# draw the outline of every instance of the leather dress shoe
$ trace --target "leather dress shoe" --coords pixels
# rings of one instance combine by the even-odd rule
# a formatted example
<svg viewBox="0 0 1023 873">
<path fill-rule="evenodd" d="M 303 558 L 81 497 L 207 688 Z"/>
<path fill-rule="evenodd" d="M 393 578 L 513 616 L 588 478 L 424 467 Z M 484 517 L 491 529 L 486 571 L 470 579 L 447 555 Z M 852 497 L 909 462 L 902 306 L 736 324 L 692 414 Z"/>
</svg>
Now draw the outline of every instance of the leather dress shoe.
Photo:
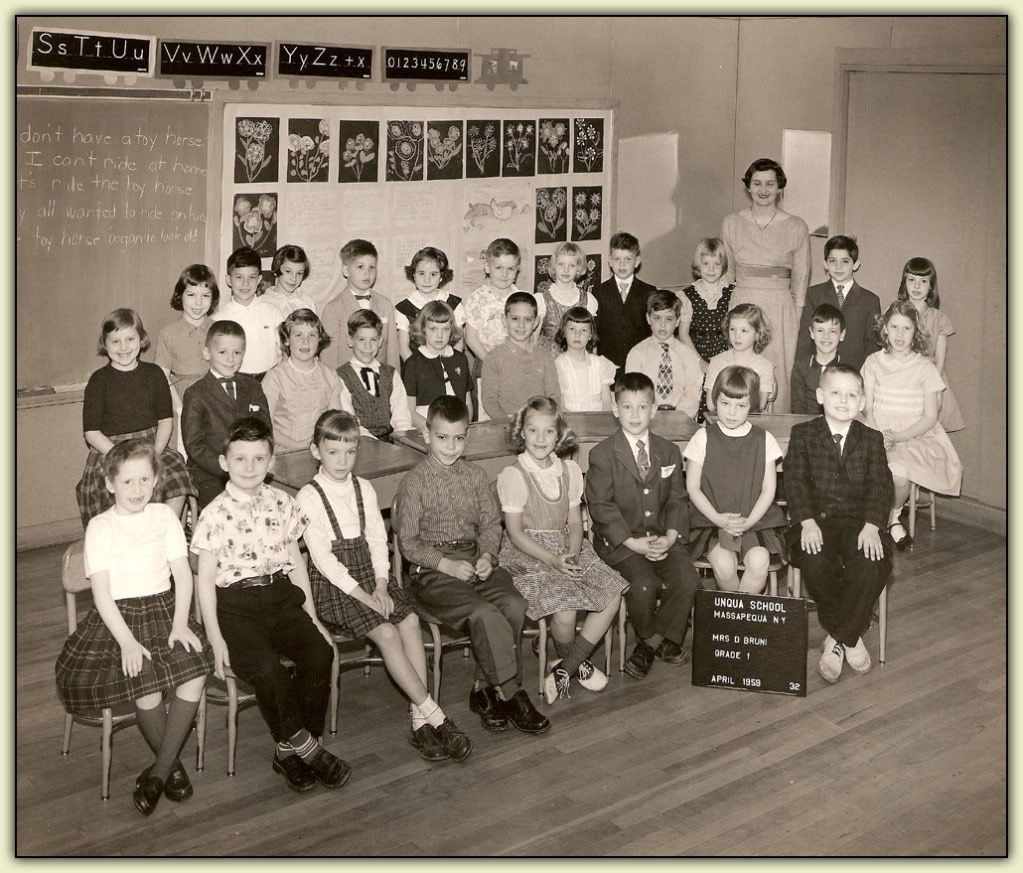
<svg viewBox="0 0 1023 873">
<path fill-rule="evenodd" d="M 649 672 L 654 660 L 655 654 L 654 649 L 640 639 L 636 644 L 629 658 L 626 662 L 624 670 L 627 674 L 636 679 L 643 679 Z"/>
<path fill-rule="evenodd" d="M 334 755 L 321 746 L 310 760 L 305 762 L 310 770 L 314 773 L 316 779 L 327 789 L 336 789 L 341 787 L 347 782 L 351 775 L 352 769 L 348 762 Z"/>
<path fill-rule="evenodd" d="M 471 753 L 473 747 L 471 739 L 454 724 L 450 718 L 445 717 L 441 725 L 435 729 L 437 735 L 450 757 L 458 762 L 466 760 Z"/>
<path fill-rule="evenodd" d="M 488 730 L 496 732 L 506 730 L 508 723 L 508 719 L 502 712 L 500 708 L 501 702 L 492 686 L 486 686 L 478 690 L 471 691 L 469 698 L 469 707 L 471 711 L 479 715 L 483 727 Z"/>
<path fill-rule="evenodd" d="M 434 727 L 427 723 L 416 730 L 410 731 L 409 738 L 410 744 L 419 751 L 420 756 L 426 761 L 439 761 L 448 759 L 450 755 Z"/>
<path fill-rule="evenodd" d="M 163 782 L 157 777 L 150 775 L 153 765 L 149 766 L 139 776 L 136 781 L 136 786 L 132 796 L 133 804 L 138 811 L 145 816 L 151 815 L 155 809 L 164 789 Z"/>
<path fill-rule="evenodd" d="M 296 754 L 289 755 L 282 758 L 275 752 L 272 766 L 273 770 L 286 778 L 288 787 L 297 792 L 302 792 L 310 790 L 315 787 L 317 779 L 316 775 L 303 759 Z"/>
<path fill-rule="evenodd" d="M 655 656 L 666 663 L 676 665 L 680 665 L 686 663 L 689 659 L 689 654 L 682 646 L 668 639 L 663 639 L 655 651 Z"/>
<path fill-rule="evenodd" d="M 164 785 L 164 794 L 169 801 L 180 802 L 193 796 L 194 790 L 186 771 L 181 762 L 177 761 L 172 768 Z"/>
<path fill-rule="evenodd" d="M 500 702 L 500 711 L 519 731 L 529 734 L 537 735 L 545 733 L 550 730 L 551 724 L 549 720 L 535 709 L 525 689 L 520 689 L 511 699 Z"/>
</svg>

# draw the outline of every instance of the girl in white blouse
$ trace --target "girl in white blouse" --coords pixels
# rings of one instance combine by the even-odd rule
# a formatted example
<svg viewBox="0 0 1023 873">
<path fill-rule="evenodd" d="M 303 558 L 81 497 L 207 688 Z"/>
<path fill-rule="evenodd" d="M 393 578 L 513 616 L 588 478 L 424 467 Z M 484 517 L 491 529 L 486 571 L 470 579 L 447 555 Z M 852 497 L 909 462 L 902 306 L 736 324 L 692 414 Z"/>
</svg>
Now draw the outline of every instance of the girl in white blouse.
<svg viewBox="0 0 1023 873">
<path fill-rule="evenodd" d="M 610 360 L 595 353 L 598 343 L 598 338 L 594 316 L 586 307 L 577 306 L 567 310 L 555 336 L 555 342 L 563 351 L 555 360 L 565 412 L 611 411 L 611 387 L 617 368 Z"/>
</svg>

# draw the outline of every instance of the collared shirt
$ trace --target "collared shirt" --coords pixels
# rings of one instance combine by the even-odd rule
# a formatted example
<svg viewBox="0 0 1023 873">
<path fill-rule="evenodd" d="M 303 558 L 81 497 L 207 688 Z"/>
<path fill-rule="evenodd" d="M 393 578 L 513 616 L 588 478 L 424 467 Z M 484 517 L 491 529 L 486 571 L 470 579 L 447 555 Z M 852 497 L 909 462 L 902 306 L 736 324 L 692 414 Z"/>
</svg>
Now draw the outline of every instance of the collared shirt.
<svg viewBox="0 0 1023 873">
<path fill-rule="evenodd" d="M 667 342 L 669 355 L 672 365 L 672 383 L 670 393 L 664 398 L 656 396 L 657 405 L 665 404 L 678 409 L 695 419 L 698 410 L 703 382 L 703 372 L 698 354 L 690 347 L 672 336 Z M 625 370 L 631 372 L 641 372 L 646 374 L 657 387 L 658 381 L 658 371 L 662 356 L 661 342 L 651 336 L 636 344 L 627 356 Z"/>
<path fill-rule="evenodd" d="M 278 450 L 287 451 L 307 449 L 311 441 L 317 419 L 326 409 L 338 409 L 353 413 L 352 397 L 336 372 L 314 358 L 312 367 L 303 370 L 288 355 L 264 377 L 262 387 L 267 401 Z"/>
<path fill-rule="evenodd" d="M 633 456 L 636 461 L 638 467 L 638 448 L 637 443 L 641 439 L 647 452 L 648 459 L 647 463 L 649 464 L 650 447 L 649 434 L 649 430 L 639 435 L 632 435 L 623 428 L 622 433 L 630 446 Z"/>
<path fill-rule="evenodd" d="M 222 306 L 216 313 L 217 320 L 231 320 L 237 322 L 244 329 L 246 342 L 241 371 L 247 374 L 266 373 L 282 360 L 277 329 L 281 321 L 280 310 L 271 303 L 257 297 L 246 306 L 232 300 Z"/>
<path fill-rule="evenodd" d="M 535 478 L 543 496 L 548 499 L 553 495 L 559 495 L 563 471 L 568 471 L 568 507 L 580 506 L 584 487 L 582 473 L 577 463 L 569 459 L 562 460 L 551 454 L 551 463 L 547 468 L 543 467 L 527 452 L 523 452 L 517 457 L 518 465 Z M 528 500 L 529 487 L 515 464 L 503 469 L 498 477 L 497 488 L 502 510 L 506 513 L 522 513 Z"/>
<path fill-rule="evenodd" d="M 390 426 L 395 431 L 404 431 L 413 429 L 408 403 L 408 396 L 399 372 L 396 370 L 392 379 L 392 386 L 389 399 L 390 413 Z M 380 383 L 380 362 L 375 358 L 368 364 L 364 364 L 357 358 L 353 356 L 347 363 L 359 379 L 365 385 L 362 372 L 363 368 L 370 368 L 376 375 L 375 386 L 379 391 Z"/>
<path fill-rule="evenodd" d="M 292 312 L 302 308 L 309 309 L 318 315 L 317 307 L 312 298 L 297 290 L 290 294 L 282 290 L 275 284 L 261 295 L 264 301 L 272 304 L 280 310 L 282 321 Z"/>
<path fill-rule="evenodd" d="M 448 467 L 429 456 L 406 475 L 399 489 L 398 533 L 402 553 L 411 564 L 436 569 L 444 556 L 435 544 L 457 540 L 477 540 L 480 553 L 488 553 L 496 559 L 501 543 L 501 514 L 493 488 L 486 473 L 478 466 L 462 459 Z"/>
<path fill-rule="evenodd" d="M 309 522 L 294 499 L 279 489 L 263 484 L 255 495 L 249 495 L 228 482 L 224 491 L 203 510 L 193 533 L 191 551 L 198 553 L 203 550 L 213 552 L 217 559 L 216 587 L 228 587 L 236 581 L 253 576 L 267 575 L 279 571 L 290 573 L 294 568 L 288 546 L 298 540 Z"/>
<path fill-rule="evenodd" d="M 433 295 L 428 297 L 417 289 L 407 295 L 407 298 L 417 310 L 421 310 L 428 303 L 434 301 L 447 302 L 449 295 L 446 290 L 439 288 Z M 395 313 L 395 322 L 397 330 L 409 331 L 410 325 L 408 317 L 396 308 Z M 459 302 L 453 310 L 455 324 L 461 328 L 465 323 L 466 319 L 463 303 Z"/>
<path fill-rule="evenodd" d="M 203 318 L 199 325 L 194 325 L 182 318 L 163 328 L 158 336 L 154 362 L 175 376 L 202 376 L 209 368 L 209 364 L 202 356 L 206 335 L 213 321 L 209 316 Z"/>
<path fill-rule="evenodd" d="M 343 592 L 350 594 L 359 585 L 345 566 L 333 554 L 331 548 L 335 535 L 321 497 L 311 484 L 307 484 L 298 492 L 296 500 L 310 522 L 303 535 L 308 551 L 320 573 Z M 366 527 L 362 532 L 368 544 L 375 579 L 387 579 L 389 572 L 389 562 L 386 531 L 375 491 L 368 481 L 359 477 Z M 352 475 L 341 483 L 325 475 L 322 466 L 314 478 L 327 496 L 344 538 L 352 539 L 361 533 Z"/>
</svg>

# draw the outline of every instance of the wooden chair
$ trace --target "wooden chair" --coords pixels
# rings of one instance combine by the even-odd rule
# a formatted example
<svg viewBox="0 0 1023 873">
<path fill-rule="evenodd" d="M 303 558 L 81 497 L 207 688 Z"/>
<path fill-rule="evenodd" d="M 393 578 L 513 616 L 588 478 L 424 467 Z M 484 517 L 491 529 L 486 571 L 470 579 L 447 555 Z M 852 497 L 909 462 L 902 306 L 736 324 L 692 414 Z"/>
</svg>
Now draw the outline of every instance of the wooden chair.
<svg viewBox="0 0 1023 873">
<path fill-rule="evenodd" d="M 935 507 L 937 495 L 932 492 L 928 492 L 930 499 L 923 503 L 919 503 L 921 487 L 912 482 L 909 499 L 908 522 L 908 533 L 915 542 L 916 523 L 917 509 L 929 509 L 930 521 L 930 531 L 936 530 L 936 520 Z"/>
<path fill-rule="evenodd" d="M 548 631 L 546 616 L 536 622 L 537 651 L 538 659 L 538 692 L 542 697 L 544 689 L 544 681 L 546 676 Z M 613 638 L 615 623 L 611 623 L 604 637 L 604 672 L 610 676 L 611 671 L 613 644 Z M 624 626 L 626 611 L 624 598 L 619 606 L 618 621 L 619 627 Z M 528 630 L 524 635 L 529 635 Z"/>
<path fill-rule="evenodd" d="M 114 715 L 112 708 L 103 708 L 97 716 L 65 714 L 61 755 L 67 757 L 70 751 L 72 729 L 75 723 L 101 728 L 100 744 L 101 748 L 102 775 L 101 800 L 106 801 L 110 795 L 109 787 L 112 758 L 112 737 L 115 732 L 135 724 L 134 706 L 128 713 Z M 90 588 L 84 565 L 84 540 L 77 540 L 69 545 L 64 553 L 62 561 L 62 585 L 64 590 L 68 635 L 73 634 L 78 626 L 77 594 Z"/>
<path fill-rule="evenodd" d="M 886 663 L 886 646 L 888 615 L 888 585 L 880 593 L 878 601 L 879 661 L 882 665 Z M 793 597 L 801 597 L 801 576 L 799 568 L 789 564 L 789 587 Z"/>
<path fill-rule="evenodd" d="M 773 596 L 778 596 L 778 572 L 786 566 L 784 562 L 779 559 L 770 561 L 768 572 L 768 595 Z M 700 559 L 693 562 L 698 572 L 704 573 L 713 571 L 712 565 L 705 559 Z M 738 566 L 738 572 L 741 573 L 745 570 L 744 565 L 740 562 Z"/>
</svg>

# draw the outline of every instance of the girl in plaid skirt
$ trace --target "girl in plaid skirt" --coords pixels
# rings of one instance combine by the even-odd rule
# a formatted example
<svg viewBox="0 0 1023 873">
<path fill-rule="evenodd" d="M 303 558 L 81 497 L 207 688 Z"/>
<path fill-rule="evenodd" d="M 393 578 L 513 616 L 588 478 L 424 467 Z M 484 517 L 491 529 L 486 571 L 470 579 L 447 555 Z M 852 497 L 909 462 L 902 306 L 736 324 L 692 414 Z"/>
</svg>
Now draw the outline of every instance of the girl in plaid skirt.
<svg viewBox="0 0 1023 873">
<path fill-rule="evenodd" d="M 186 498 L 197 494 L 181 456 L 168 446 L 173 429 L 173 410 L 170 389 L 165 375 L 158 365 L 138 360 L 140 353 L 149 347 L 149 339 L 141 320 L 132 309 L 116 309 L 104 320 L 98 344 L 98 354 L 109 358 L 109 363 L 92 374 L 85 388 L 83 412 L 83 432 L 90 449 L 81 479 L 76 485 L 76 495 L 83 526 L 87 527 L 90 519 L 111 507 L 113 500 L 105 482 L 104 457 L 116 443 L 133 438 L 144 438 L 154 444 L 160 456 L 163 473 L 154 497 L 157 502 L 166 503 L 177 516 L 181 514 Z"/>
<path fill-rule="evenodd" d="M 316 421 L 311 452 L 321 467 L 311 483 L 301 488 L 296 499 L 310 521 L 303 536 L 312 562 L 308 570 L 317 616 L 331 632 L 368 638 L 380 651 L 388 672 L 411 701 L 411 731 L 409 740 L 425 760 L 466 759 L 472 750 L 472 741 L 454 725 L 426 689 L 426 662 L 418 618 L 413 604 L 399 583 L 390 577 L 386 532 L 372 484 L 352 474 L 359 443 L 359 423 L 353 414 L 338 410 L 327 410 Z"/>
<path fill-rule="evenodd" d="M 194 790 L 177 756 L 194 720 L 200 698 L 212 661 L 212 653 L 200 627 L 189 617 L 193 588 L 184 533 L 177 517 L 167 506 L 150 502 L 159 479 L 160 467 L 154 445 L 145 439 L 129 439 L 114 446 L 104 458 L 105 482 L 115 506 L 92 519 L 86 531 L 84 557 L 95 606 L 65 644 L 55 666 L 58 693 L 66 709 L 73 714 L 96 715 L 103 709 L 134 703 L 138 728 L 157 758 L 138 777 L 132 799 L 137 809 L 146 816 L 152 813 L 162 793 L 175 802 L 189 798 Z M 174 690 L 168 710 L 164 710 L 164 694 Z"/>
</svg>

